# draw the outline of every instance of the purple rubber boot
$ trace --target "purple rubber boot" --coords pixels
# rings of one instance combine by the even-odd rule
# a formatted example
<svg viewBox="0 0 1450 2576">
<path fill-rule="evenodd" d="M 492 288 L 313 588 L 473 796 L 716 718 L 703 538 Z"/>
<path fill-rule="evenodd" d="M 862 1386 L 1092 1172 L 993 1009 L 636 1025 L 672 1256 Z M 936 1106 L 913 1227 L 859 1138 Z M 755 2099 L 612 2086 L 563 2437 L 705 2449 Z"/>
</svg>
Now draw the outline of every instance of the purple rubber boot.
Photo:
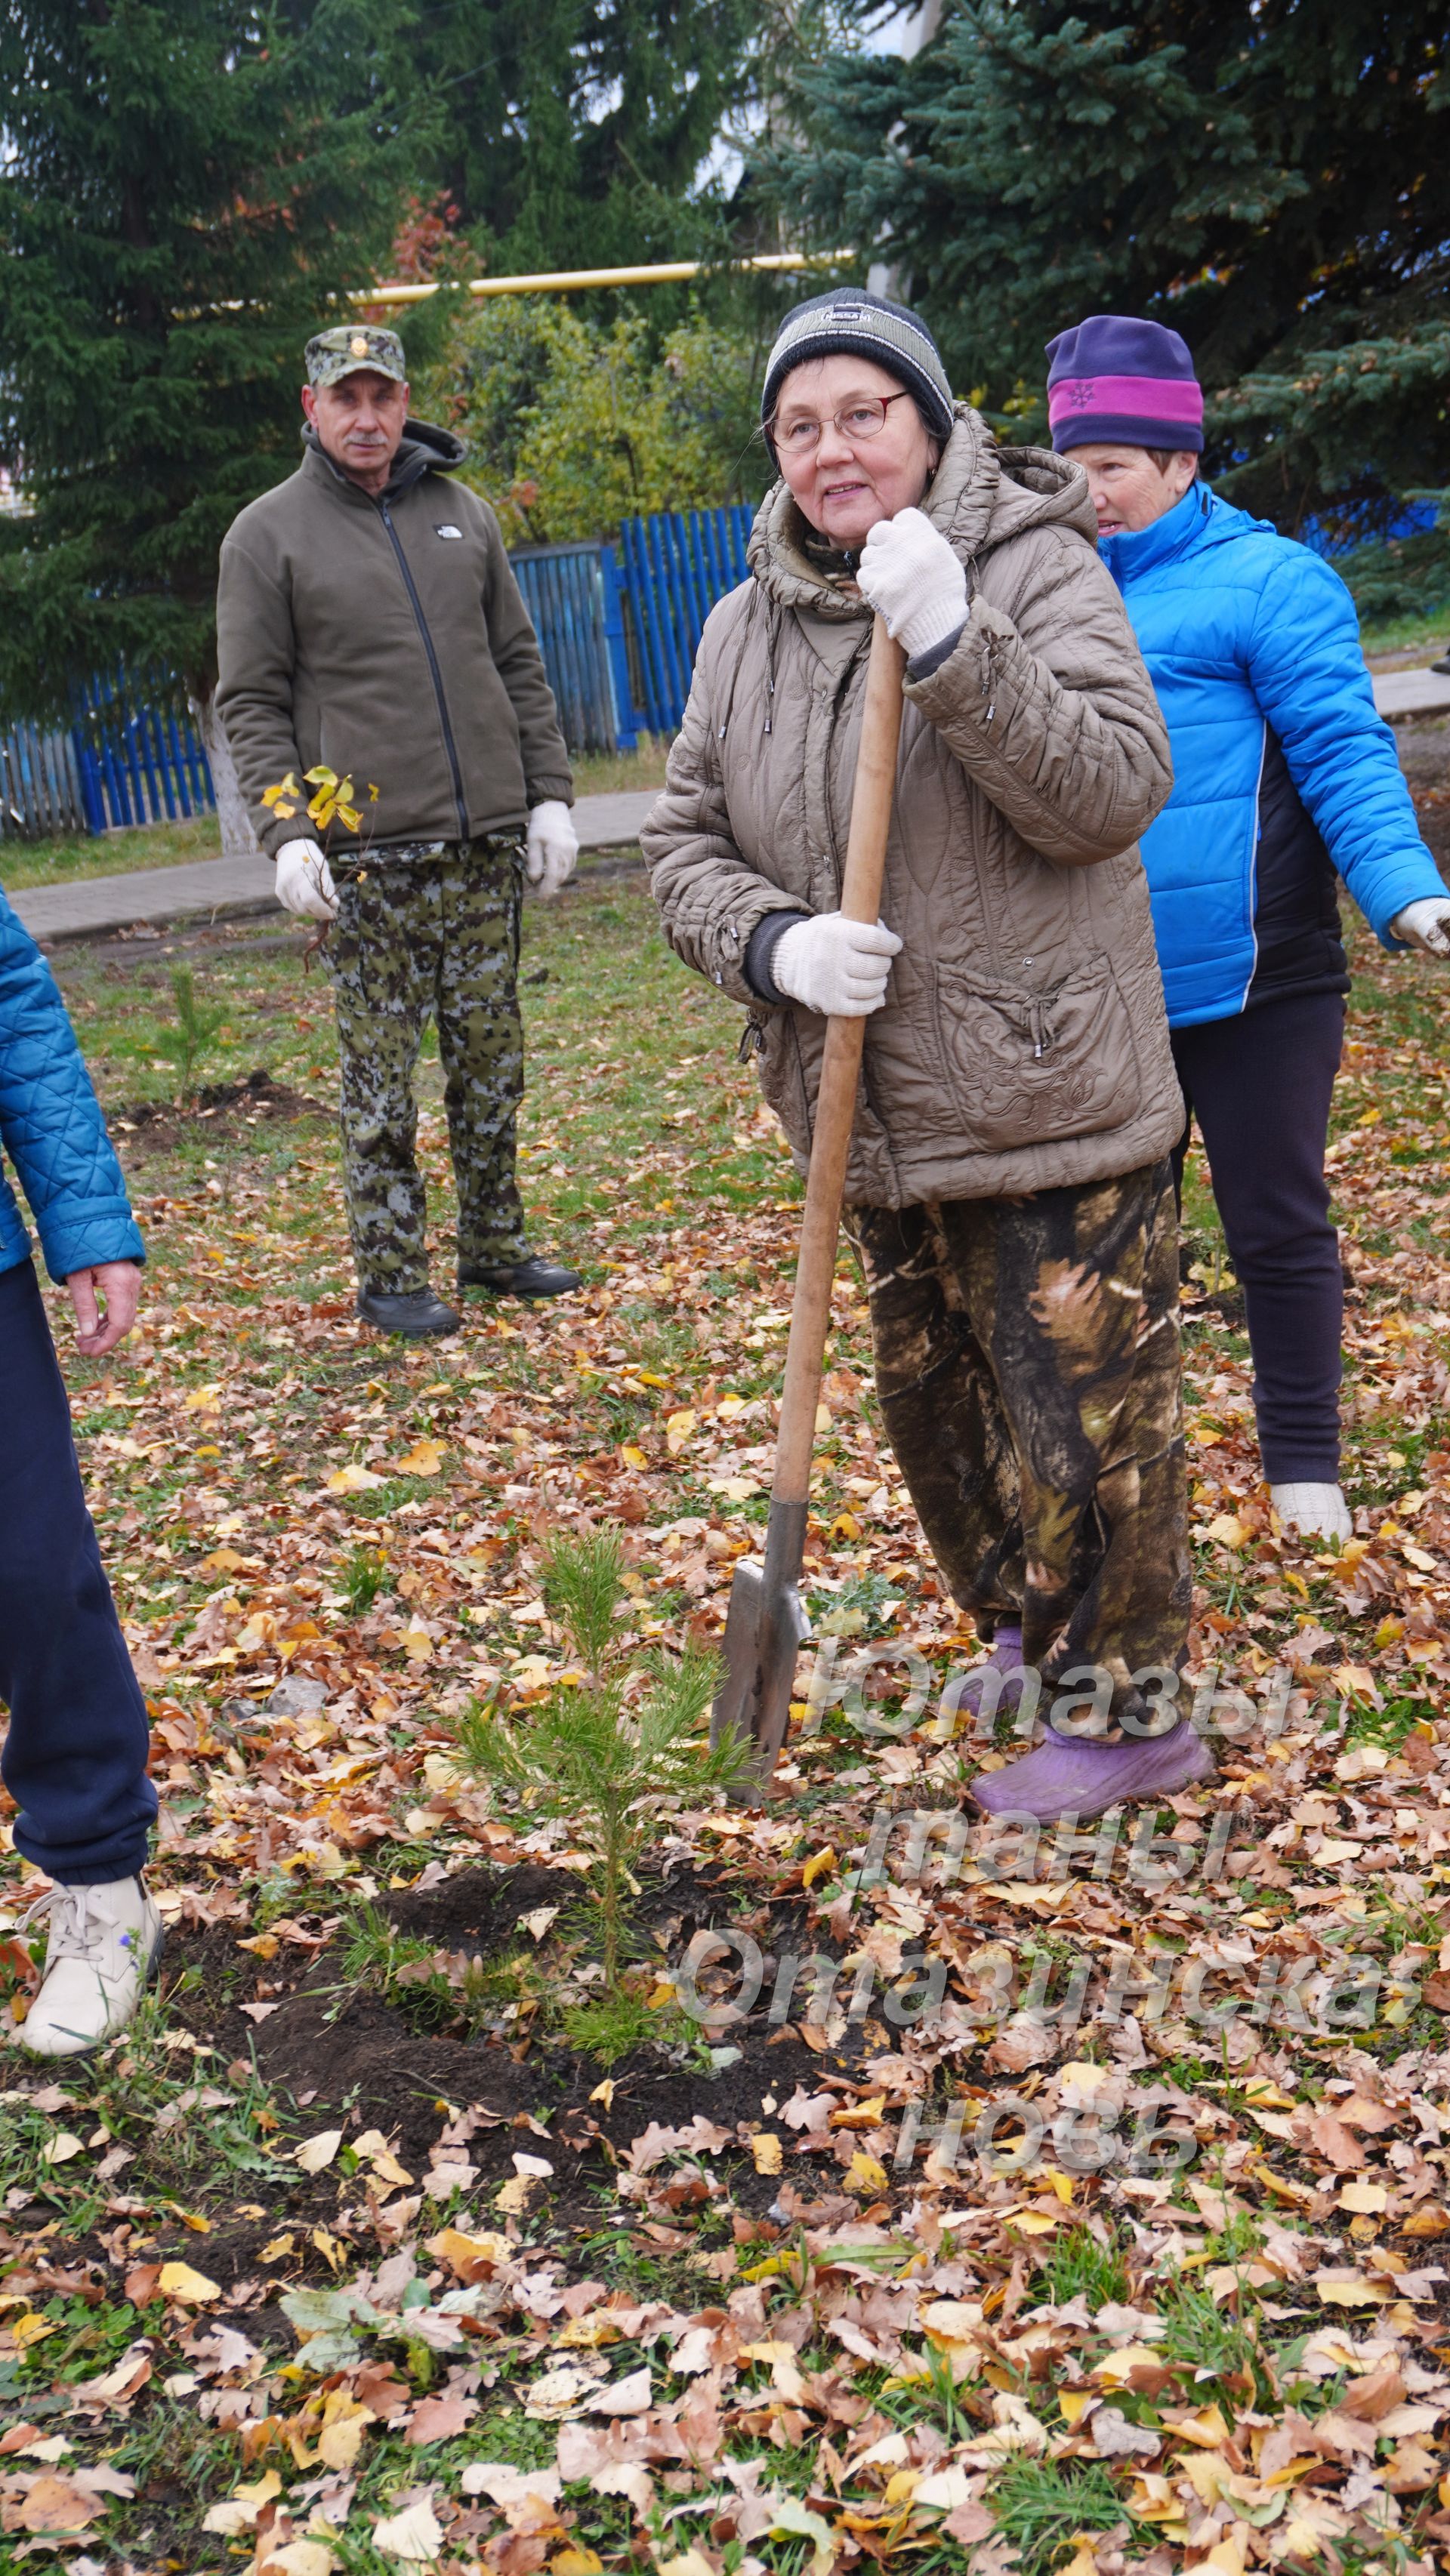
<svg viewBox="0 0 1450 2576">
<path fill-rule="evenodd" d="M 998 1711 L 1013 1717 L 1020 1707 L 1028 1678 L 1023 1659 L 1023 1634 L 1020 1622 L 1001 1622 L 985 1658 L 971 1666 L 967 1673 L 947 1685 L 939 1714 L 966 1713 L 978 1727 L 985 1717 L 984 1731 L 990 1739 Z"/>
<path fill-rule="evenodd" d="M 1213 1757 L 1186 1717 L 1160 1737 L 1135 1737 L 1116 1743 L 1054 1733 L 1050 1727 L 1043 1742 L 1020 1761 L 981 1777 L 968 1791 L 975 1804 L 987 1814 L 1023 1815 L 1048 1823 L 1070 1816 L 1084 1822 L 1127 1800 L 1166 1796 L 1216 1777 Z"/>
</svg>

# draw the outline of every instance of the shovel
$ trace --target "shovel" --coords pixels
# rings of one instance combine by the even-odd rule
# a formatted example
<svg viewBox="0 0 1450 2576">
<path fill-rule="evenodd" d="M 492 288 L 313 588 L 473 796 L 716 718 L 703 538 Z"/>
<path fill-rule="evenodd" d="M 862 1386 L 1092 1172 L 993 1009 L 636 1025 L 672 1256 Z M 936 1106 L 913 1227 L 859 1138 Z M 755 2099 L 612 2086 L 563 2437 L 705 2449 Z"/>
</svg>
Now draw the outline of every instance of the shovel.
<svg viewBox="0 0 1450 2576">
<path fill-rule="evenodd" d="M 723 1642 L 724 1677 L 712 1711 L 712 1744 L 737 1735 L 753 1747 L 751 1771 L 761 1786 L 768 1784 L 786 1734 L 797 1654 L 809 1626 L 799 1592 L 807 1520 L 810 1472 L 844 1187 L 867 1019 L 830 1017 L 827 1028 L 811 1150 L 763 1564 L 741 1564 L 734 1575 Z M 874 925 L 879 915 L 902 710 L 903 655 L 878 617 L 874 619 L 840 906 L 846 919 Z"/>
</svg>

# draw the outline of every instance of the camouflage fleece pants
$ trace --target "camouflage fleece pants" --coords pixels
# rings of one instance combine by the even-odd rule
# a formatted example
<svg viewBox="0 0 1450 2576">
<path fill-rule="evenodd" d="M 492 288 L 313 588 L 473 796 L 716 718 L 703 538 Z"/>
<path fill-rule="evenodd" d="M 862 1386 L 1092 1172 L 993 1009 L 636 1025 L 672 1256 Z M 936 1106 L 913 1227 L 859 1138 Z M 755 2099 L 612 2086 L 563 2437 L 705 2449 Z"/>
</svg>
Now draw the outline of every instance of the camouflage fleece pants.
<svg viewBox="0 0 1450 2576">
<path fill-rule="evenodd" d="M 1111 1675 L 1114 1710 L 1133 1702 L 1128 1676 L 1150 1665 L 1181 1665 L 1192 1604 L 1180 1383 L 1177 1220 L 1168 1161 L 1111 1180 L 1012 1199 L 847 1210 L 847 1226 L 866 1270 L 879 1394 L 886 1430 L 948 1590 L 989 1635 L 1000 1616 L 1022 1617 L 1025 1657 L 1051 1684 L 1076 1666 L 1101 1666 Z"/>
<path fill-rule="evenodd" d="M 341 1067 L 341 1125 L 346 1202 L 358 1284 L 394 1294 L 427 1285 L 426 1196 L 415 1153 L 417 1116 L 412 1076 L 429 1016 L 436 1016 L 458 1208 L 459 1260 L 508 1263 L 525 1251 L 523 1214 L 515 1179 L 515 1120 L 523 1085 L 523 1042 L 516 987 L 522 878 L 522 856 L 512 844 L 497 840 L 370 861 L 336 875 L 339 908 L 323 950 L 334 986 Z"/>
</svg>

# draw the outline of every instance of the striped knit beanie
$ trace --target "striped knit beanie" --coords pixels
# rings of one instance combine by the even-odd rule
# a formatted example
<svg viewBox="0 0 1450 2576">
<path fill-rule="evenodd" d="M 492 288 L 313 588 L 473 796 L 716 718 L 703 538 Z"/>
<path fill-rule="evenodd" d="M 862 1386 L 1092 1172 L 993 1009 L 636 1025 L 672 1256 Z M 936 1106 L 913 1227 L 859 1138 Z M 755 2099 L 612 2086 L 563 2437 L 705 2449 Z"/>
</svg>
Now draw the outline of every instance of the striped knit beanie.
<svg viewBox="0 0 1450 2576">
<path fill-rule="evenodd" d="M 1203 399 L 1187 345 L 1178 333 L 1154 322 L 1112 315 L 1094 315 L 1049 342 L 1048 406 L 1052 445 L 1059 453 L 1090 443 L 1129 445 L 1184 452 L 1203 451 Z"/>
<path fill-rule="evenodd" d="M 892 375 L 914 396 L 932 433 L 945 441 L 954 426 L 953 396 L 940 352 L 925 324 L 906 306 L 855 288 L 839 287 L 795 307 L 784 319 L 770 354 L 762 392 L 761 415 L 772 457 L 775 451 L 769 428 L 786 375 L 800 364 L 840 353 L 865 357 Z"/>
</svg>

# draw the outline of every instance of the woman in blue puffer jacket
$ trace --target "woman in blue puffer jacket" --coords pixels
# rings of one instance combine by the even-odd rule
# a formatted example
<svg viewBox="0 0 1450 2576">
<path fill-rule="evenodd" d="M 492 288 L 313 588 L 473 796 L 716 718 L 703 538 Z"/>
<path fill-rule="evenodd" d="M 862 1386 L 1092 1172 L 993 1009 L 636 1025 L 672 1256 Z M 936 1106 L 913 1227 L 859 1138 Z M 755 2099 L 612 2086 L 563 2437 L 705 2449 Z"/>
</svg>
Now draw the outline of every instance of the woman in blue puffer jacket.
<svg viewBox="0 0 1450 2576">
<path fill-rule="evenodd" d="M 18 2036 L 36 2054 L 58 2058 L 96 2047 L 128 2022 L 161 1944 L 161 1922 L 142 1875 L 157 1800 L 149 1779 L 147 1714 L 116 1615 L 82 1488 L 67 1399 L 31 1255 L 30 1239 L 8 1182 L 0 1173 L 0 1691 L 10 1714 L 0 1771 L 17 1807 L 14 1846 L 49 1877 L 46 1975 Z M 49 1275 L 70 1292 L 82 1355 L 99 1358 L 121 1341 L 136 1313 L 143 1247 L 94 1091 L 49 966 L 0 894 L 0 1140 L 30 1205 Z"/>
<path fill-rule="evenodd" d="M 1347 1538 L 1352 1524 L 1338 1480 L 1343 1278 L 1325 1170 L 1327 1128 L 1350 981 L 1337 906 L 1337 872 L 1382 942 L 1450 957 L 1450 897 L 1420 836 L 1390 730 L 1377 715 L 1349 591 L 1322 558 L 1218 497 L 1198 479 L 1204 404 L 1182 337 L 1155 323 L 1097 314 L 1050 342 L 1049 413 L 1054 447 L 1084 466 L 1099 520 L 1100 549 L 1120 588 L 1171 734 L 1174 793 L 1141 840 L 1177 1068 L 1190 1122 L 1198 1120 L 1231 1259 L 1244 1288 L 1261 1456 L 1280 1520 L 1306 1534 Z"/>
</svg>

